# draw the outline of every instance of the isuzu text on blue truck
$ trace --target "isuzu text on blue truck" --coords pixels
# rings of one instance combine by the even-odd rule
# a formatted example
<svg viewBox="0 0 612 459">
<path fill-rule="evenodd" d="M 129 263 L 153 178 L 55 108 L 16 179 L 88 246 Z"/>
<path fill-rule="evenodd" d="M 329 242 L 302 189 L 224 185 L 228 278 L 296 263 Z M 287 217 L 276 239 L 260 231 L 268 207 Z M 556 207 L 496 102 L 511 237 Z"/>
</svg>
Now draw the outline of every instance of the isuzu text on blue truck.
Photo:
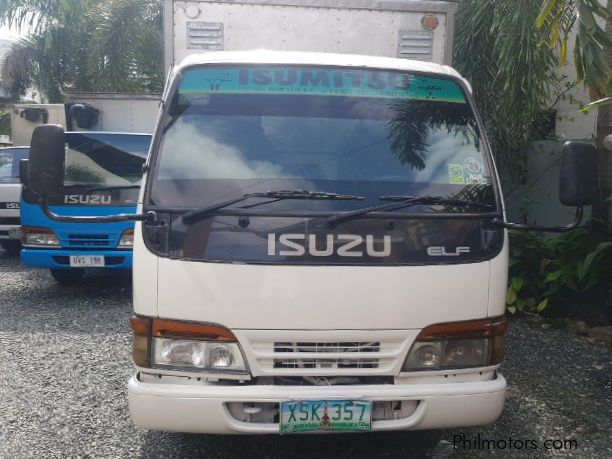
<svg viewBox="0 0 612 459">
<path fill-rule="evenodd" d="M 150 143 L 150 134 L 136 134 L 96 132 L 67 132 L 65 136 L 66 153 L 65 157 L 63 191 L 49 200 L 49 211 L 65 215 L 84 216 L 92 215 L 101 216 L 122 213 L 130 214 L 135 212 L 142 174 L 142 167 L 146 159 Z M 127 269 L 132 268 L 133 222 L 102 222 L 86 224 L 53 221 L 25 185 L 21 204 L 23 249 L 21 255 L 25 264 L 30 267 L 49 268 L 53 276 L 59 283 L 66 284 L 77 282 L 83 277 L 86 268 Z"/>
</svg>

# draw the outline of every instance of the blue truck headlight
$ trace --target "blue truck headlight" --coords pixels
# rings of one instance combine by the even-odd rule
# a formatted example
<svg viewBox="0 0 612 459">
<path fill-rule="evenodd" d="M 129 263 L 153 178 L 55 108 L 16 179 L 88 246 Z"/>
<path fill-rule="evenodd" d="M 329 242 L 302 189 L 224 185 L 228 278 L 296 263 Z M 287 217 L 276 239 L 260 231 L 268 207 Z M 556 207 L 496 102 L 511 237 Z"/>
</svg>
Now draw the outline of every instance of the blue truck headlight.
<svg viewBox="0 0 612 459">
<path fill-rule="evenodd" d="M 31 227 L 25 226 L 21 228 L 22 238 L 22 244 L 26 247 L 44 247 L 55 248 L 60 247 L 59 239 L 52 229 L 44 227 Z"/>
<path fill-rule="evenodd" d="M 132 249 L 134 244 L 134 232 L 133 228 L 131 228 L 124 231 L 120 239 L 118 244 L 118 248 L 123 249 Z"/>
</svg>

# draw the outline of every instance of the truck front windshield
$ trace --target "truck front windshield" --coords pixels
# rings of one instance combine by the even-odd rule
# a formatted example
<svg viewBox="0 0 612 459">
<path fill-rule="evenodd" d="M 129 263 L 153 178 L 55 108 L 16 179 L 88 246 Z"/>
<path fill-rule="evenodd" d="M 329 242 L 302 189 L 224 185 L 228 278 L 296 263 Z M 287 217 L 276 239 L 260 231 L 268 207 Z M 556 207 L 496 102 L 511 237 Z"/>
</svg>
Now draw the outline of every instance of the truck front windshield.
<svg viewBox="0 0 612 459">
<path fill-rule="evenodd" d="M 19 183 L 19 165 L 21 159 L 27 159 L 29 154 L 29 148 L 2 148 L 0 151 L 0 183 Z"/>
<path fill-rule="evenodd" d="M 380 197 L 391 195 L 435 195 L 495 204 L 490 167 L 484 153 L 474 115 L 461 86 L 453 80 L 439 76 L 354 68 L 275 66 L 203 66 L 186 70 L 179 81 L 168 112 L 156 162 L 155 180 L 150 192 L 150 204 L 158 206 L 197 208 L 236 198 L 248 193 L 283 190 L 303 190 L 358 195 L 365 200 L 280 199 L 259 205 L 258 210 L 278 212 L 307 210 L 337 212 L 381 204 Z M 263 198 L 253 198 L 230 207 L 244 207 L 261 202 Z"/>
<path fill-rule="evenodd" d="M 146 159 L 150 143 L 150 135 L 78 132 L 80 133 L 66 133 L 65 177 L 64 182 L 64 187 L 106 187 L 111 188 L 139 185 L 142 178 L 142 167 Z"/>
<path fill-rule="evenodd" d="M 64 194 L 62 198 L 51 198 L 50 203 L 57 205 L 107 205 L 111 206 L 126 205 L 132 206 L 136 204 L 142 177 L 142 168 L 148 154 L 151 136 L 143 134 L 70 132 L 66 136 Z"/>
</svg>

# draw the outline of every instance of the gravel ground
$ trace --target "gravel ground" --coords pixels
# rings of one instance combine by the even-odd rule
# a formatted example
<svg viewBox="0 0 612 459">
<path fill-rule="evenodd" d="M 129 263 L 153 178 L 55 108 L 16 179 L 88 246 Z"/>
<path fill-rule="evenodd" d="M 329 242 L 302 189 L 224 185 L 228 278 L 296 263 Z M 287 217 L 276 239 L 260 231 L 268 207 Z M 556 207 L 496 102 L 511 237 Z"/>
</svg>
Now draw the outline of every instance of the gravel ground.
<svg viewBox="0 0 612 459">
<path fill-rule="evenodd" d="M 88 277 L 80 287 L 64 288 L 57 286 L 46 271 L 26 269 L 19 261 L 0 251 L 0 424 L 0 457 L 204 457 L 208 458 L 259 457 L 273 458 L 316 457 L 352 458 L 359 457 L 484 457 L 492 452 L 501 457 L 534 457 L 563 456 L 612 458 L 612 353 L 609 347 L 597 346 L 564 330 L 545 329 L 546 324 L 524 319 L 512 321 L 508 342 L 507 357 L 502 370 L 509 382 L 508 398 L 504 414 L 495 424 L 479 428 L 369 435 L 270 437 L 225 437 L 151 432 L 134 428 L 127 413 L 126 382 L 131 373 L 129 354 L 130 336 L 127 320 L 131 313 L 131 287 L 129 277 L 102 274 Z M 453 446 L 453 440 L 462 435 L 466 439 L 495 440 L 498 447 L 489 452 L 483 442 L 474 448 Z M 545 450 L 546 439 L 559 440 L 568 439 L 577 440 L 577 450 Z"/>
</svg>

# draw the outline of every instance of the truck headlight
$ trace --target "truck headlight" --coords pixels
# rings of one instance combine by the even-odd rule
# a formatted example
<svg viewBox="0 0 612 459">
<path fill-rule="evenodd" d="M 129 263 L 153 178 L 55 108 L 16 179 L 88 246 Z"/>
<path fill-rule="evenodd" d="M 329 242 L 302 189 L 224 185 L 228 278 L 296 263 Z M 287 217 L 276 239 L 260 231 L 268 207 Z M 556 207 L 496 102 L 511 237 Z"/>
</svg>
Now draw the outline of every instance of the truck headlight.
<svg viewBox="0 0 612 459">
<path fill-rule="evenodd" d="M 31 227 L 25 226 L 21 228 L 22 244 L 27 247 L 59 247 L 60 245 L 59 240 L 52 229 L 44 227 Z"/>
<path fill-rule="evenodd" d="M 198 341 L 160 338 L 153 338 L 153 366 L 184 367 L 192 367 L 198 369 L 203 369 L 207 367 L 207 343 Z"/>
<path fill-rule="evenodd" d="M 149 318 L 138 316 L 133 316 L 130 322 L 134 333 L 133 352 L 133 360 L 136 365 L 144 367 L 162 368 L 171 370 L 221 372 L 246 372 L 247 368 L 239 345 L 234 335 L 227 329 L 216 324 L 196 323 Z"/>
<path fill-rule="evenodd" d="M 123 249 L 132 249 L 134 244 L 134 230 L 135 229 L 131 228 L 124 231 L 120 239 L 118 244 L 118 248 Z"/>
<path fill-rule="evenodd" d="M 208 370 L 221 370 L 245 371 L 246 369 L 237 343 L 228 343 L 220 344 L 213 342 L 191 340 L 160 338 L 153 338 L 153 356 L 152 363 L 153 367 L 185 370 L 189 371 Z"/>
<path fill-rule="evenodd" d="M 499 318 L 432 325 L 423 329 L 416 339 L 402 367 L 402 371 L 438 370 L 481 367 L 499 364 L 503 358 L 503 337 L 508 325 L 506 317 Z"/>
</svg>

